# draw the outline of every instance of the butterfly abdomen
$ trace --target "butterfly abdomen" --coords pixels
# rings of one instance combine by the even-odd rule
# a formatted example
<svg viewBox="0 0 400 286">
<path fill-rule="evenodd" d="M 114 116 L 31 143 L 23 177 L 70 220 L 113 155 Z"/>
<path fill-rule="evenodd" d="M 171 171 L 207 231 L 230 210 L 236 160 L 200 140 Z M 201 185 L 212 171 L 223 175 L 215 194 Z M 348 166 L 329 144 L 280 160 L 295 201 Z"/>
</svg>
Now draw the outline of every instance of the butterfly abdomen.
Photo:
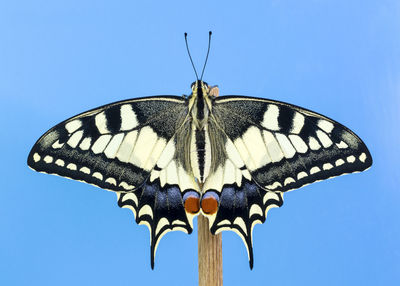
<svg viewBox="0 0 400 286">
<path fill-rule="evenodd" d="M 211 161 L 211 152 L 209 135 L 205 126 L 202 130 L 197 128 L 193 123 L 191 132 L 192 132 L 190 148 L 190 155 L 192 171 L 195 177 L 200 183 L 204 183 L 204 182 L 208 175 L 210 171 Z"/>
</svg>

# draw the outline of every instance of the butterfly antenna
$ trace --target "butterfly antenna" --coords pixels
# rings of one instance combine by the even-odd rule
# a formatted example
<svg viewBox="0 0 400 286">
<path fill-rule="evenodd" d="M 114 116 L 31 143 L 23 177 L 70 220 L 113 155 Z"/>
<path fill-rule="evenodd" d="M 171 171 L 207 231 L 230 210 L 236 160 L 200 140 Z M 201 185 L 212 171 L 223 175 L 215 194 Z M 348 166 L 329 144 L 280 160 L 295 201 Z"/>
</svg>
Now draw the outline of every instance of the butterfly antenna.
<svg viewBox="0 0 400 286">
<path fill-rule="evenodd" d="M 184 33 L 186 46 L 189 57 L 193 68 L 196 76 L 197 81 L 199 78 L 193 62 L 189 49 L 187 39 L 187 34 L 186 32 Z"/>
<path fill-rule="evenodd" d="M 210 48 L 211 39 L 212 31 L 209 31 L 209 36 L 208 49 L 205 61 L 201 75 L 200 80 L 202 80 L 205 69 L 207 62 L 209 54 Z"/>
</svg>

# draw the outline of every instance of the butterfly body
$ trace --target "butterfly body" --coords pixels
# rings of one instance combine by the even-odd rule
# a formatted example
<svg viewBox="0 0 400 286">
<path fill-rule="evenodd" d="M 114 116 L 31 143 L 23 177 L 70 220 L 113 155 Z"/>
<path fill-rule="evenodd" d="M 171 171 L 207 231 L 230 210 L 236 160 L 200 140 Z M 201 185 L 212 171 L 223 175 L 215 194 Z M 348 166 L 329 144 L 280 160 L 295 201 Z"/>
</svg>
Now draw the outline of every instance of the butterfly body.
<svg viewBox="0 0 400 286">
<path fill-rule="evenodd" d="M 268 210 L 283 205 L 283 193 L 310 183 L 347 173 L 363 171 L 371 166 L 372 158 L 367 148 L 358 136 L 342 125 L 320 114 L 282 102 L 258 98 L 234 96 L 215 96 L 214 90 L 203 81 L 199 80 L 192 84 L 192 93 L 189 97 L 161 96 L 133 99 L 109 104 L 75 116 L 53 127 L 36 142 L 28 157 L 28 165 L 35 170 L 79 180 L 116 192 L 119 206 L 132 210 L 138 224 L 144 224 L 149 228 L 151 236 L 151 264 L 154 268 L 154 256 L 161 237 L 169 231 L 178 230 L 191 234 L 193 217 L 201 213 L 208 218 L 211 233 L 215 234 L 225 230 L 235 231 L 244 241 L 248 254 L 251 268 L 253 264 L 252 233 L 254 225 L 265 222 Z"/>
</svg>

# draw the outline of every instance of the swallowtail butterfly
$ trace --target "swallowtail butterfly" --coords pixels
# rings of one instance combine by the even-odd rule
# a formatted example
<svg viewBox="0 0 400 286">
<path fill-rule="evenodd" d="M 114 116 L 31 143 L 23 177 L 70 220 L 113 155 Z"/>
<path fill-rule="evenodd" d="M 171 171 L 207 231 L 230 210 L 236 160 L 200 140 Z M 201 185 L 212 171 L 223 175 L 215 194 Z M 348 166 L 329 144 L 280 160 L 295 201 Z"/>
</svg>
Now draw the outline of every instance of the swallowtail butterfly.
<svg viewBox="0 0 400 286">
<path fill-rule="evenodd" d="M 219 88 L 210 86 L 200 79 L 191 84 L 192 94 L 188 96 L 157 96 L 131 99 L 105 105 L 80 114 L 64 121 L 47 131 L 34 145 L 28 157 L 28 165 L 36 171 L 58 175 L 85 182 L 117 193 L 118 206 L 132 210 L 138 224 L 147 225 L 151 235 L 151 267 L 154 268 L 154 256 L 161 237 L 168 232 L 176 230 L 191 233 L 193 228 L 193 218 L 200 213 L 208 217 L 211 233 L 216 234 L 224 230 L 233 230 L 242 238 L 247 249 L 251 269 L 253 264 L 252 233 L 254 226 L 265 221 L 269 209 L 282 206 L 284 193 L 311 183 L 344 174 L 366 170 L 373 163 L 370 153 L 360 138 L 346 127 L 327 117 L 303 108 L 282 102 L 259 98 L 240 96 L 216 96 Z"/>
</svg>

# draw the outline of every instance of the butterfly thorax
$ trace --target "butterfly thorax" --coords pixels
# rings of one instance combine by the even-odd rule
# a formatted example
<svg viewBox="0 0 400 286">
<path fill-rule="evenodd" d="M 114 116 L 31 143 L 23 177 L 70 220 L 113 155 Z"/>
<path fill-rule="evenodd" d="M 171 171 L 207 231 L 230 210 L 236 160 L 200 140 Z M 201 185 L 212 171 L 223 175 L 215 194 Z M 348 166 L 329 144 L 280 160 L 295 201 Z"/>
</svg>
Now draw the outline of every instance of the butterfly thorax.
<svg viewBox="0 0 400 286">
<path fill-rule="evenodd" d="M 192 172 L 194 176 L 200 183 L 204 183 L 205 180 L 210 171 L 211 161 L 211 154 L 210 141 L 208 131 L 208 121 L 211 110 L 211 102 L 209 94 L 209 88 L 207 84 L 199 80 L 192 84 L 192 94 L 190 97 L 189 105 L 192 122 L 191 130 L 190 159 L 192 168 Z"/>
<path fill-rule="evenodd" d="M 203 129 L 207 125 L 208 117 L 210 113 L 211 109 L 211 104 L 209 96 L 209 88 L 207 84 L 200 80 L 192 83 L 192 93 L 190 97 L 189 107 L 191 110 L 191 114 L 192 120 L 197 129 Z"/>
</svg>

